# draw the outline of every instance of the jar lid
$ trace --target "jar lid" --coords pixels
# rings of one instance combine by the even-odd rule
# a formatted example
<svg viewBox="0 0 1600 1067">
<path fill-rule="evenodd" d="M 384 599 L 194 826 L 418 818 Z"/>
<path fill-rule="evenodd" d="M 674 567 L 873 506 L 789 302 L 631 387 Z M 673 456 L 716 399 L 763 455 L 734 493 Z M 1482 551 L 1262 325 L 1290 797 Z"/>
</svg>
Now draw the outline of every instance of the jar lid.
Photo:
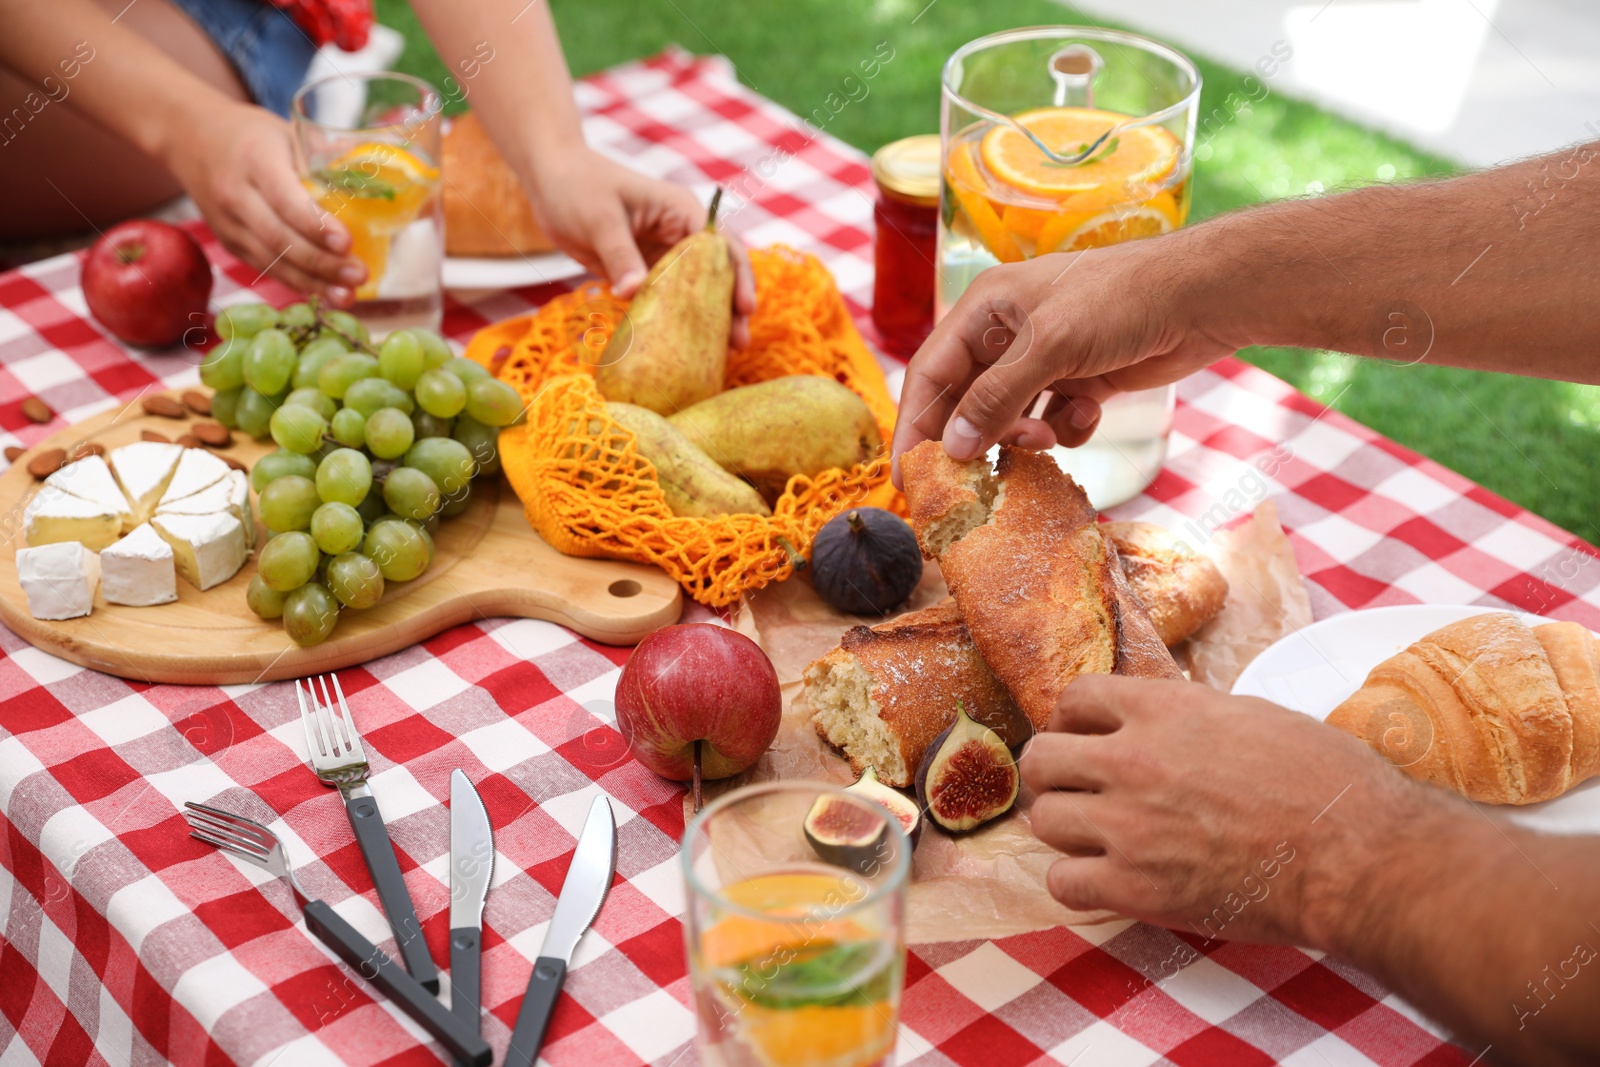
<svg viewBox="0 0 1600 1067">
<path fill-rule="evenodd" d="M 871 160 L 871 171 L 875 181 L 883 191 L 898 198 L 926 206 L 937 206 L 940 192 L 941 139 L 936 133 L 909 137 L 886 144 L 874 153 Z"/>
</svg>

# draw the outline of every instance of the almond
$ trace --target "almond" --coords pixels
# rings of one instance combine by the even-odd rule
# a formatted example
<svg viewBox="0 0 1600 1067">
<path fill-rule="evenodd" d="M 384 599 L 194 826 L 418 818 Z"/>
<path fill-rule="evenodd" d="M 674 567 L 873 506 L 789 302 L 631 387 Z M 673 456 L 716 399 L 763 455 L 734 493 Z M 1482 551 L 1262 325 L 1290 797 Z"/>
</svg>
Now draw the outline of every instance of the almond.
<svg viewBox="0 0 1600 1067">
<path fill-rule="evenodd" d="M 165 435 L 155 431 L 146 429 L 141 431 L 141 440 L 149 442 L 167 443 L 171 443 L 171 439 Z"/>
<path fill-rule="evenodd" d="M 71 452 L 71 457 L 74 461 L 82 459 L 90 455 L 104 456 L 106 451 L 105 446 L 97 442 L 84 441 L 77 444 Z"/>
<path fill-rule="evenodd" d="M 182 418 L 186 414 L 183 405 L 176 399 L 170 396 L 162 394 L 154 394 L 143 398 L 141 404 L 143 411 L 148 415 L 158 416 L 168 418 Z"/>
<path fill-rule="evenodd" d="M 7 461 L 13 463 L 25 453 L 25 449 L 19 446 L 9 446 L 4 449 L 4 454 Z"/>
<path fill-rule="evenodd" d="M 191 389 L 184 392 L 181 397 L 182 403 L 194 413 L 202 415 L 210 415 L 212 402 L 209 394 L 196 390 Z"/>
<path fill-rule="evenodd" d="M 232 434 L 227 428 L 216 422 L 206 421 L 197 421 L 191 428 L 192 434 L 208 446 L 215 448 L 225 448 L 232 444 Z"/>
<path fill-rule="evenodd" d="M 54 416 L 52 409 L 41 399 L 36 396 L 29 396 L 22 401 L 21 410 L 24 416 L 34 423 L 41 424 L 50 422 Z"/>
<path fill-rule="evenodd" d="M 249 469 L 247 465 L 235 458 L 221 453 L 218 457 L 231 468 L 242 472 L 249 473 Z"/>
<path fill-rule="evenodd" d="M 42 479 L 54 473 L 62 467 L 67 458 L 64 450 L 60 448 L 53 448 L 37 454 L 29 463 L 27 469 L 35 478 Z"/>
<path fill-rule="evenodd" d="M 191 433 L 187 433 L 179 436 L 176 440 L 177 443 L 185 448 L 198 448 L 202 447 L 203 443 L 198 437 Z"/>
</svg>

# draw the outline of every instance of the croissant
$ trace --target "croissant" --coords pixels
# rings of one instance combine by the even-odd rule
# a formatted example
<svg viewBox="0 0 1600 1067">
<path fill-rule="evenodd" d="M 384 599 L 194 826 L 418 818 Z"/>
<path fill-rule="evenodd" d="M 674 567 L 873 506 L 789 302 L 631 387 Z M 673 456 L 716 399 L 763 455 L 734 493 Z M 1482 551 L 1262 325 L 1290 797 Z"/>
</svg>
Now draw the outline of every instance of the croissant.
<svg viewBox="0 0 1600 1067">
<path fill-rule="evenodd" d="M 1565 622 L 1528 627 L 1515 615 L 1489 612 L 1438 629 L 1373 669 L 1360 689 L 1328 715 L 1327 722 L 1363 740 L 1409 776 L 1453 789 L 1472 800 L 1497 804 L 1527 804 L 1547 800 L 1600 773 L 1600 642 L 1582 625 Z"/>
</svg>

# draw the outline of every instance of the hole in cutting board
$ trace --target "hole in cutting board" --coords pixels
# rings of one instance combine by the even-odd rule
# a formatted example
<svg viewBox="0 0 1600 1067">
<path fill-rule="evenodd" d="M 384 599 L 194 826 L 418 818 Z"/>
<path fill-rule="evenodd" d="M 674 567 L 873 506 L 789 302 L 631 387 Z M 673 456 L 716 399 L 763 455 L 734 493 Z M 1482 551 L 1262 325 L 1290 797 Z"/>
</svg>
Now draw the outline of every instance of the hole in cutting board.
<svg viewBox="0 0 1600 1067">
<path fill-rule="evenodd" d="M 642 592 L 642 587 L 639 582 L 631 579 L 624 579 L 613 582 L 608 588 L 608 592 L 615 597 L 624 598 L 635 596 Z"/>
</svg>

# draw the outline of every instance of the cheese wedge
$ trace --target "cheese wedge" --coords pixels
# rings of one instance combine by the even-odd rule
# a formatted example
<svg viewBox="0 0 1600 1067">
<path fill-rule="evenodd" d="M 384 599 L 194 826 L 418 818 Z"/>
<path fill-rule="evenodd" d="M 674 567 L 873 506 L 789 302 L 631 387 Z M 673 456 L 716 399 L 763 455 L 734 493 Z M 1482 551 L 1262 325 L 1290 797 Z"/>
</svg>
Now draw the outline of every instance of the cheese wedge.
<svg viewBox="0 0 1600 1067">
<path fill-rule="evenodd" d="M 109 466 L 132 506 L 138 523 L 146 521 L 153 511 L 172 478 L 175 469 L 185 449 L 181 445 L 157 442 L 140 441 L 113 450 L 109 456 Z"/>
<path fill-rule="evenodd" d="M 149 606 L 177 601 L 175 559 L 173 548 L 146 522 L 100 554 L 101 579 L 103 595 L 106 602 L 134 606 Z"/>
<path fill-rule="evenodd" d="M 29 545 L 35 547 L 64 542 L 80 542 L 93 553 L 113 544 L 121 535 L 123 520 L 120 512 L 100 503 L 79 497 L 51 486 L 42 486 L 30 501 L 24 512 L 24 530 Z"/>
<path fill-rule="evenodd" d="M 228 469 L 226 477 L 203 491 L 174 501 L 161 503 L 156 510 L 156 515 L 200 515 L 216 513 L 227 513 L 238 519 L 244 528 L 247 547 L 254 547 L 255 520 L 251 504 L 248 476 L 240 471 Z"/>
<path fill-rule="evenodd" d="M 37 619 L 60 620 L 86 616 L 92 611 L 95 592 L 99 579 L 100 565 L 97 555 L 77 542 L 62 542 L 21 549 L 15 554 L 19 580 L 28 601 L 30 613 Z"/>
<path fill-rule="evenodd" d="M 200 448 L 186 448 L 178 461 L 171 478 L 157 506 L 180 500 L 210 488 L 222 480 L 232 470 L 227 464 L 212 453 Z"/>
<path fill-rule="evenodd" d="M 248 553 L 243 526 L 240 520 L 229 514 L 212 513 L 204 515 L 167 514 L 154 517 L 150 522 L 157 532 L 172 548 L 178 573 L 187 581 L 204 591 L 232 577 L 242 566 Z"/>
<path fill-rule="evenodd" d="M 45 480 L 45 485 L 101 505 L 119 514 L 124 533 L 136 526 L 134 512 L 104 459 L 97 455 L 91 455 L 60 468 Z"/>
</svg>

